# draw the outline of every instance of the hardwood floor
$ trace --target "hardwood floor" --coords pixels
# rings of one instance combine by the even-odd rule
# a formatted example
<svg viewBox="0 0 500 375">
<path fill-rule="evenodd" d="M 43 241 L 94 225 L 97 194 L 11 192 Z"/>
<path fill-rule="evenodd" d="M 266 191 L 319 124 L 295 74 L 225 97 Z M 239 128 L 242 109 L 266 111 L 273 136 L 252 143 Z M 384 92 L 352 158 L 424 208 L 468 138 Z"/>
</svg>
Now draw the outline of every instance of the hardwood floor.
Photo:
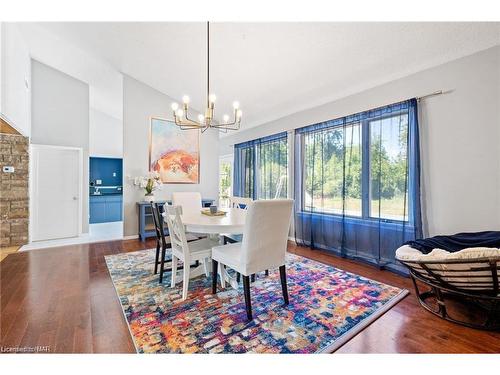
<svg viewBox="0 0 500 375">
<path fill-rule="evenodd" d="M 104 255 L 140 250 L 154 247 L 154 241 L 143 243 L 137 240 L 130 240 L 71 246 L 11 254 L 0 263 L 0 347 L 5 348 L 19 347 L 23 348 L 40 346 L 42 351 L 65 353 L 135 353 L 134 347 L 118 300 L 104 261 Z M 415 298 L 410 280 L 369 266 L 332 256 L 319 250 L 312 250 L 290 244 L 288 251 L 311 258 L 366 277 L 410 290 L 411 294 L 338 350 L 341 353 L 500 353 L 500 333 L 487 332 L 470 329 L 441 320 L 421 308 Z"/>
</svg>

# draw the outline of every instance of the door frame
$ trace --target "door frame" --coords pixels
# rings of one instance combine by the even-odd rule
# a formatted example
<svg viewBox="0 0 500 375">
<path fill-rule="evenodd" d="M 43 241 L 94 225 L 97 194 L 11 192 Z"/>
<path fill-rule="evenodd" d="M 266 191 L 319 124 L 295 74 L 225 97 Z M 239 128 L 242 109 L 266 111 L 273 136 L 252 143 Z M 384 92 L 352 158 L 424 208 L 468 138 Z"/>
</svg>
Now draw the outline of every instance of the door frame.
<svg viewBox="0 0 500 375">
<path fill-rule="evenodd" d="M 30 148 L 29 183 L 29 207 L 30 211 L 29 228 L 29 243 L 33 243 L 33 229 L 35 226 L 35 215 L 31 214 L 35 212 L 34 207 L 34 200 L 39 198 L 35 196 L 34 181 L 35 172 L 37 167 L 37 162 L 33 155 L 35 149 L 49 149 L 70 150 L 78 152 L 78 198 L 79 202 L 78 207 L 78 237 L 82 235 L 83 231 L 83 219 L 82 221 L 83 210 L 83 149 L 76 147 L 60 146 L 40 144 L 34 144 L 30 143 L 29 150 Z"/>
</svg>

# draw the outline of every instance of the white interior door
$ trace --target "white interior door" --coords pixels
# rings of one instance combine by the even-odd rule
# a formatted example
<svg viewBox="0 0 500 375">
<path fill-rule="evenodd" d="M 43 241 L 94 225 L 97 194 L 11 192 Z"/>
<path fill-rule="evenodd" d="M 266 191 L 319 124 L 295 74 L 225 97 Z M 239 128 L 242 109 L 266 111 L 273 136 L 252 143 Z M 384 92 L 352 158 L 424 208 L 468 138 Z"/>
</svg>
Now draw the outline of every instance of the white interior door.
<svg viewBox="0 0 500 375">
<path fill-rule="evenodd" d="M 82 149 L 39 145 L 31 145 L 32 205 L 32 241 L 46 240 L 73 237 L 81 235 L 82 159 Z"/>
</svg>

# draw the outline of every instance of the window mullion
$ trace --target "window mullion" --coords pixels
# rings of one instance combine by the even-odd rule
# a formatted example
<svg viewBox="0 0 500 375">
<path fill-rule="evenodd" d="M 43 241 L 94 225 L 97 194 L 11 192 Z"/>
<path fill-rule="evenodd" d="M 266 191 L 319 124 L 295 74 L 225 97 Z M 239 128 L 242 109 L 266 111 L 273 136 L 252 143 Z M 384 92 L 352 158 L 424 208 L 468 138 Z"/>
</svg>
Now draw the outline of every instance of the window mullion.
<svg viewBox="0 0 500 375">
<path fill-rule="evenodd" d="M 362 184 L 362 200 L 361 204 L 362 208 L 362 218 L 366 219 L 369 218 L 370 212 L 370 147 L 370 143 L 369 120 L 362 120 L 362 131 L 361 135 L 362 149 L 362 176 L 361 180 Z"/>
<path fill-rule="evenodd" d="M 254 145 L 255 161 L 253 168 L 254 188 L 252 200 L 253 199 L 255 200 L 260 199 L 260 178 L 259 174 L 256 170 L 260 170 L 260 154 L 261 148 L 260 150 L 261 145 Z"/>
</svg>

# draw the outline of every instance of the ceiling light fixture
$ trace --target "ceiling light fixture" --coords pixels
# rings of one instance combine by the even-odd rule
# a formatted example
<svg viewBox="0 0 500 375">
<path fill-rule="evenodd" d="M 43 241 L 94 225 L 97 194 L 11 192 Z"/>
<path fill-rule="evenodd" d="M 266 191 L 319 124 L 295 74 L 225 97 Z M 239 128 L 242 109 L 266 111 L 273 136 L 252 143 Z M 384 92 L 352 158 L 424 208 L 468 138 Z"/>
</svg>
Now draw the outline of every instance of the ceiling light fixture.
<svg viewBox="0 0 500 375">
<path fill-rule="evenodd" d="M 234 116 L 231 122 L 228 114 L 223 116 L 223 121 L 220 123 L 214 120 L 216 96 L 212 93 L 210 93 L 210 37 L 209 22 L 207 22 L 207 94 L 205 114 L 199 114 L 197 120 L 194 120 L 189 117 L 189 108 L 190 98 L 186 95 L 183 96 L 182 101 L 182 109 L 178 103 L 172 103 L 171 107 L 175 124 L 179 126 L 182 130 L 200 130 L 203 132 L 210 128 L 214 128 L 223 131 L 227 132 L 227 130 L 239 130 L 242 116 L 242 112 L 237 101 L 233 102 L 233 106 Z"/>
</svg>

